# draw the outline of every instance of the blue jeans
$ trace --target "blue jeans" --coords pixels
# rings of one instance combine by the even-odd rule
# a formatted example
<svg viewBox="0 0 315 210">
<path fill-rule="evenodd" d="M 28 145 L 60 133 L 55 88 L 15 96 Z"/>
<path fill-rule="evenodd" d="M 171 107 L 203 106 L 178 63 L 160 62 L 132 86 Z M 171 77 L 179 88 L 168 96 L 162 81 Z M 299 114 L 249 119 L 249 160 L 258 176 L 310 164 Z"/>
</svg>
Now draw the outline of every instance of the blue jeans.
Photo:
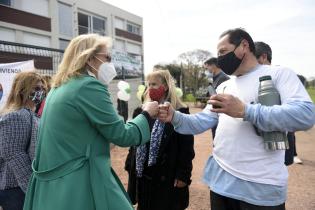
<svg viewBox="0 0 315 210">
<path fill-rule="evenodd" d="M 22 210 L 23 208 L 24 201 L 25 197 L 25 193 L 18 187 L 17 188 L 13 188 L 4 190 L 0 190 L 0 206 L 2 206 L 3 210 Z"/>
</svg>

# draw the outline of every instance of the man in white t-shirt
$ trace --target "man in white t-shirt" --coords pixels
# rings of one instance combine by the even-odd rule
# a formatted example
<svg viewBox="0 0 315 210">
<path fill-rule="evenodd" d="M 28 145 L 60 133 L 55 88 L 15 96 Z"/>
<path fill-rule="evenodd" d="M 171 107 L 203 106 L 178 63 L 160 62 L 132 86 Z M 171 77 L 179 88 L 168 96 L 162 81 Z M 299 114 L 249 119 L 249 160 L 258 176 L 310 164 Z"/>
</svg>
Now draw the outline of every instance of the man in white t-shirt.
<svg viewBox="0 0 315 210">
<path fill-rule="evenodd" d="M 166 122 L 172 122 L 177 132 L 185 134 L 196 134 L 204 132 L 218 123 L 214 143 L 213 156 L 210 156 L 205 167 L 203 180 L 210 188 L 211 209 L 219 210 L 284 210 L 287 191 L 288 172 L 284 164 L 284 150 L 269 151 L 265 149 L 263 138 L 255 133 L 254 126 L 263 131 L 288 131 L 305 130 L 311 128 L 315 122 L 315 107 L 305 89 L 294 72 L 289 69 L 279 66 L 259 65 L 255 56 L 255 45 L 249 34 L 241 28 L 225 31 L 221 36 L 217 46 L 218 64 L 226 74 L 235 76 L 221 84 L 217 89 L 218 94 L 210 97 L 208 106 L 201 112 L 191 115 L 184 114 L 177 112 L 168 104 L 160 106 L 159 119 Z M 274 106 L 264 106 L 258 103 L 258 95 L 259 77 L 269 75 L 280 94 L 282 104 Z"/>
</svg>

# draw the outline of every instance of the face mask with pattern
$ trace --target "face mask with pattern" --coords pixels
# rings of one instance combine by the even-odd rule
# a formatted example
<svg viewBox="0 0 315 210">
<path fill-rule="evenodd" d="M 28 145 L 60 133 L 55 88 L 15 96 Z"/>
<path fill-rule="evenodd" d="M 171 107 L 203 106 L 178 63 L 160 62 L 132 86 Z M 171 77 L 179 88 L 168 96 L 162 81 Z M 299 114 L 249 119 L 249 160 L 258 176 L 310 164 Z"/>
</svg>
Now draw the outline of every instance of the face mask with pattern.
<svg viewBox="0 0 315 210">
<path fill-rule="evenodd" d="M 33 91 L 29 97 L 33 102 L 37 105 L 41 103 L 45 97 L 45 91 L 43 90 L 36 90 L 34 91 Z"/>
<path fill-rule="evenodd" d="M 157 88 L 150 88 L 149 91 L 149 95 L 151 99 L 151 100 L 156 101 L 158 101 L 158 103 L 163 96 L 164 96 L 165 90 L 164 86 L 162 85 L 160 85 L 160 87 L 156 89 Z"/>
</svg>

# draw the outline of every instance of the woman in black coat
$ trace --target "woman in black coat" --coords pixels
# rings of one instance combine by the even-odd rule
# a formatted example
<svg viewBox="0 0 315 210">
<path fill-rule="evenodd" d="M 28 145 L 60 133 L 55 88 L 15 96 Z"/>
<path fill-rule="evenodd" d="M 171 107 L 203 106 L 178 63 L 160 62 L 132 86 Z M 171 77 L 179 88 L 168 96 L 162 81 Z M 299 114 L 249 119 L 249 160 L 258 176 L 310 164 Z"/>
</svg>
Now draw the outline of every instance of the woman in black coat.
<svg viewBox="0 0 315 210">
<path fill-rule="evenodd" d="M 138 210 L 182 210 L 188 207 L 189 203 L 189 186 L 191 182 L 192 162 L 194 155 L 194 137 L 191 135 L 183 135 L 175 132 L 171 123 L 163 123 L 158 120 L 152 120 L 151 125 L 152 130 L 151 135 L 151 141 L 144 145 L 130 149 L 126 163 L 126 168 L 129 173 L 129 179 L 128 192 L 133 203 L 138 202 Z M 168 71 L 162 70 L 158 70 L 149 74 L 147 78 L 148 88 L 144 94 L 145 101 L 149 100 L 161 102 L 168 101 L 181 112 L 189 114 L 189 111 L 186 105 L 182 103 L 176 94 L 176 89 L 172 78 Z"/>
</svg>

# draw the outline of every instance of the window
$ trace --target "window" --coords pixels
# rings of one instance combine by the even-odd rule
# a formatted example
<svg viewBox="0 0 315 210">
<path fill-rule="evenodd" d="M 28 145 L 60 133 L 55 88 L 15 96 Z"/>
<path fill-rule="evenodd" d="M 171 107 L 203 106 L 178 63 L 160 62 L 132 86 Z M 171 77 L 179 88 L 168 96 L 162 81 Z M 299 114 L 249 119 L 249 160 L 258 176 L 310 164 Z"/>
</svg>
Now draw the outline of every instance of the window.
<svg viewBox="0 0 315 210">
<path fill-rule="evenodd" d="M 93 17 L 93 33 L 97 33 L 101 35 L 105 35 L 105 21 L 106 20 L 102 19 L 96 17 Z"/>
<path fill-rule="evenodd" d="M 78 20 L 79 34 L 85 34 L 90 33 L 89 28 L 90 24 L 91 20 L 90 22 L 90 17 L 87 15 L 80 13 L 78 13 Z"/>
<path fill-rule="evenodd" d="M 115 40 L 114 43 L 114 48 L 117 50 L 121 51 L 125 51 L 125 46 L 124 41 L 120 40 Z"/>
<path fill-rule="evenodd" d="M 0 0 L 0 4 L 8 6 L 11 6 L 11 0 Z"/>
<path fill-rule="evenodd" d="M 28 44 L 38 46 L 47 47 L 51 47 L 50 44 L 50 37 L 36 34 L 27 32 L 23 32 L 23 42 L 24 44 Z"/>
<path fill-rule="evenodd" d="M 67 4 L 58 3 L 59 22 L 59 32 L 61 35 L 65 35 L 70 37 L 71 39 L 73 35 L 73 30 L 72 21 L 73 23 L 72 14 L 72 10 L 71 6 L 65 5 Z"/>
<path fill-rule="evenodd" d="M 15 9 L 21 10 L 27 12 L 34 14 L 40 15 L 41 16 L 50 17 L 49 12 L 49 1 L 47 0 L 11 0 L 11 4 L 13 4 Z"/>
<path fill-rule="evenodd" d="M 117 28 L 123 30 L 124 30 L 124 21 L 123 20 L 119 18 L 115 18 L 115 28 Z"/>
<path fill-rule="evenodd" d="M 0 27 L 0 34 L 1 40 L 6 41 L 13 42 L 17 41 L 15 39 L 15 30 L 10 29 L 6 28 L 4 28 Z"/>
<path fill-rule="evenodd" d="M 127 23 L 127 31 L 131 33 L 133 33 L 139 35 L 140 35 L 140 26 L 135 25 L 130 23 Z"/>
<path fill-rule="evenodd" d="M 142 49 L 140 45 L 135 44 L 127 42 L 126 47 L 127 52 L 134 54 L 141 55 L 142 53 Z"/>
<path fill-rule="evenodd" d="M 70 41 L 68 40 L 60 39 L 59 42 L 59 49 L 64 50 L 65 50 L 68 45 Z"/>
<path fill-rule="evenodd" d="M 78 13 L 78 20 L 79 34 L 96 33 L 100 34 L 101 35 L 105 35 L 105 18 L 102 18 L 94 16 L 81 13 Z"/>
</svg>

